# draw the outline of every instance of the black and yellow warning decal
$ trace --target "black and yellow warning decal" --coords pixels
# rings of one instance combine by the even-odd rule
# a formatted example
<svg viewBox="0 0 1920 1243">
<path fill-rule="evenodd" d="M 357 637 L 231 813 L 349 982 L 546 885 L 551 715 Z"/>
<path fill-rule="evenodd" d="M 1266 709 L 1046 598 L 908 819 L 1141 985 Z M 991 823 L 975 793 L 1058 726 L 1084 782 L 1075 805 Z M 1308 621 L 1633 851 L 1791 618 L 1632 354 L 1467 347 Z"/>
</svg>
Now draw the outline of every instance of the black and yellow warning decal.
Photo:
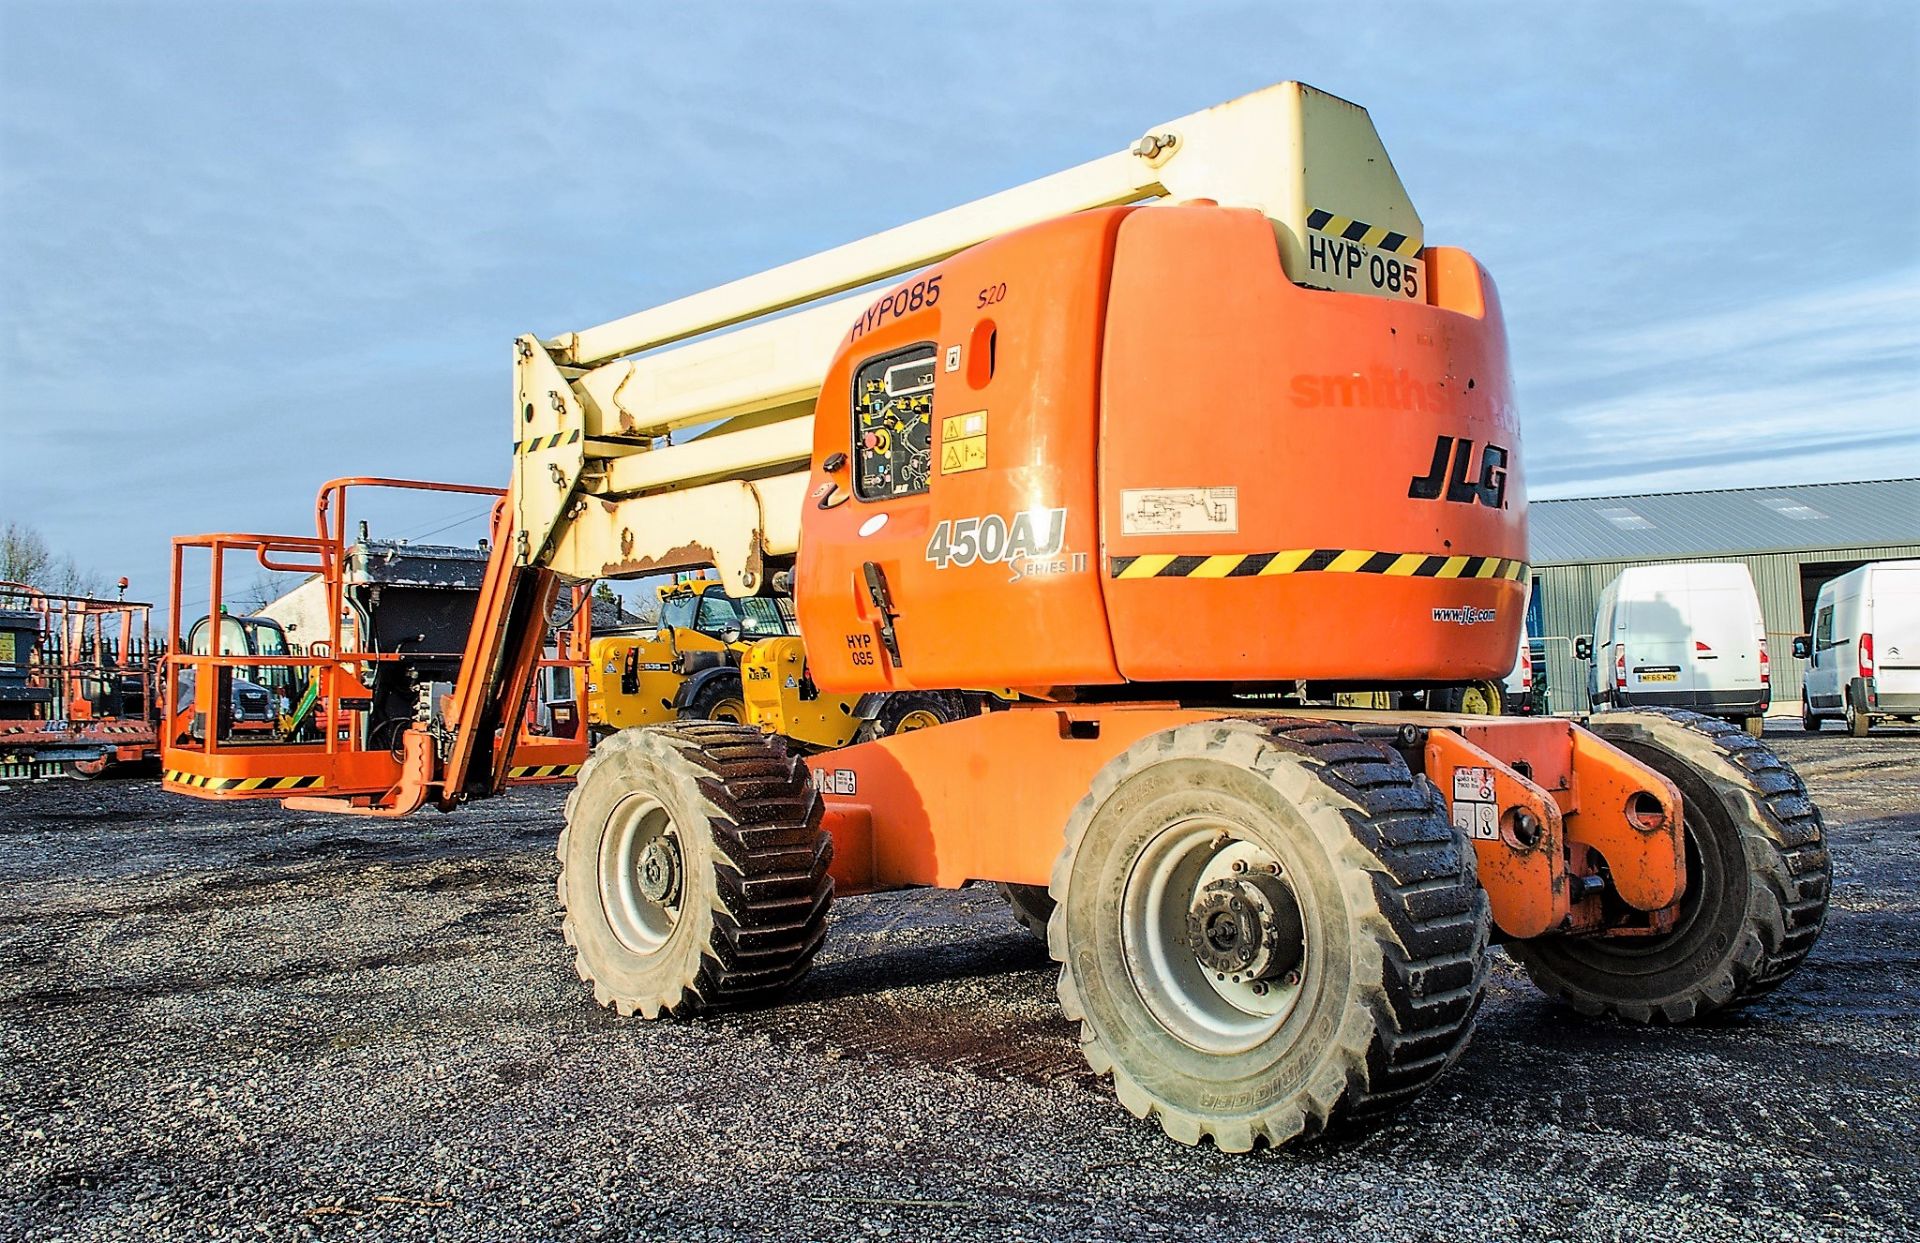
<svg viewBox="0 0 1920 1243">
<path fill-rule="evenodd" d="M 508 780 L 523 780 L 576 776 L 581 766 L 577 764 L 551 764 L 549 765 L 511 766 L 508 771 Z"/>
<path fill-rule="evenodd" d="M 537 437 L 515 443 L 513 449 L 516 454 L 537 452 L 558 447 L 564 444 L 575 444 L 583 437 L 579 428 L 570 431 L 555 433 L 549 436 Z"/>
<path fill-rule="evenodd" d="M 169 770 L 164 774 L 166 783 L 192 788 L 220 792 L 280 791 L 314 788 L 320 785 L 322 778 L 318 775 L 282 777 L 258 777 L 254 778 L 220 777 Z"/>
<path fill-rule="evenodd" d="M 1298 549 L 1267 553 L 1240 553 L 1205 555 L 1148 554 L 1110 557 L 1110 575 L 1113 579 L 1262 577 L 1300 573 L 1352 573 L 1407 577 L 1521 581 L 1528 571 L 1528 565 L 1520 560 L 1480 556 L 1455 556 L 1345 549 Z"/>
<path fill-rule="evenodd" d="M 1321 209 L 1313 209 L 1307 217 L 1308 228 L 1367 246 L 1408 257 L 1417 257 L 1423 248 L 1418 240 L 1397 232 L 1348 217 L 1339 216 Z"/>
</svg>

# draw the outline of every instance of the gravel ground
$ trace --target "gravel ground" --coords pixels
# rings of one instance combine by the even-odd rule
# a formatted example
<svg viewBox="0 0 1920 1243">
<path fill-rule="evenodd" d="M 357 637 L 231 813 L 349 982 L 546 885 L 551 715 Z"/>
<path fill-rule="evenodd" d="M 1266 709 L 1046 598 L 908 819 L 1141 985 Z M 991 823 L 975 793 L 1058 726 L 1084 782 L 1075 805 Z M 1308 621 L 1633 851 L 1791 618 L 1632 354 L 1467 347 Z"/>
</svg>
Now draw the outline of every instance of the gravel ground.
<svg viewBox="0 0 1920 1243">
<path fill-rule="evenodd" d="M 768 1011 L 690 1022 L 627 1022 L 591 1007 L 558 934 L 552 850 L 562 792 L 527 790 L 459 814 L 386 825 L 173 798 L 148 782 L 51 783 L 0 792 L 0 1238 L 103 1239 L 371 1237 L 493 1239 L 1160 1238 L 1846 1238 L 1920 1236 L 1920 730 L 1856 740 L 1782 732 L 1773 740 L 1800 768 L 1826 812 L 1837 878 L 1828 930 L 1801 974 L 1760 1006 L 1700 1028 L 1650 1031 L 1581 1019 L 1544 1001 L 1500 955 L 1476 1038 L 1460 1064 L 1417 1104 L 1362 1139 L 1238 1157 L 1181 1148 L 1127 1115 L 1086 1069 L 1055 1003 L 1052 967 L 987 888 L 843 899 L 818 966 L 789 1003 Z"/>
</svg>

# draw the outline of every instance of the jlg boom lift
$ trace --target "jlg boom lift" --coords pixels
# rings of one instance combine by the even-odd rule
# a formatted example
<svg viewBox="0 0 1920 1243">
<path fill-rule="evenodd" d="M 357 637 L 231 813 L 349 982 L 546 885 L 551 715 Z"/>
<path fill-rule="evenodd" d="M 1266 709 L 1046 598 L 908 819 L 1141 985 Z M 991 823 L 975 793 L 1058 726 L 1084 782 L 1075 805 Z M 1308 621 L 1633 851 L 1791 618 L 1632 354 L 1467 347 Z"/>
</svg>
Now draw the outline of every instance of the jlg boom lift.
<svg viewBox="0 0 1920 1243">
<path fill-rule="evenodd" d="M 1488 681 L 1508 672 L 1522 622 L 1527 533 L 1518 434 L 1499 305 L 1487 273 L 1464 251 L 1431 245 L 1363 109 L 1291 83 L 1156 127 L 1128 150 L 747 279 L 579 333 L 517 341 L 513 485 L 445 727 L 415 726 L 396 788 L 339 795 L 387 807 L 495 793 L 506 771 L 493 739 L 523 696 L 554 576 L 591 579 L 711 565 L 738 596 L 793 588 L 815 683 L 830 694 L 1006 686 L 1022 697 L 1000 711 L 800 758 L 780 736 L 725 722 L 624 730 L 596 748 L 569 799 L 559 846 L 565 936 L 598 1002 L 650 1018 L 763 999 L 799 979 L 820 943 L 832 895 L 979 879 L 1047 889 L 1061 1003 L 1124 1104 L 1185 1143 L 1276 1144 L 1389 1109 L 1425 1088 L 1461 1051 L 1478 1005 L 1489 936 L 1504 943 L 1544 989 L 1582 1010 L 1680 1022 L 1760 997 L 1796 968 L 1820 930 L 1829 880 L 1819 817 L 1796 776 L 1756 739 L 1686 713 L 1619 712 L 1595 724 L 1322 706 Z M 822 301 L 894 277 L 892 288 Z"/>
</svg>

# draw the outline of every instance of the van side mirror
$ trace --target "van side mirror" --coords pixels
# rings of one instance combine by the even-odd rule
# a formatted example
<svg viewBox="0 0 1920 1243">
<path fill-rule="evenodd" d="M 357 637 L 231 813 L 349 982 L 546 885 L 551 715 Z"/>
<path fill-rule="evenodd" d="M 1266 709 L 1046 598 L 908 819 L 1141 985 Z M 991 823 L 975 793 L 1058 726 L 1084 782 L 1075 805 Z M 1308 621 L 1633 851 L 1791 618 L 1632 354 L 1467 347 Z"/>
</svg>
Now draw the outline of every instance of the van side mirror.
<svg viewBox="0 0 1920 1243">
<path fill-rule="evenodd" d="M 1577 659 L 1590 660 L 1593 655 L 1593 638 L 1589 635 L 1581 635 L 1574 640 L 1574 653 Z"/>
<path fill-rule="evenodd" d="M 1792 639 L 1792 655 L 1796 658 L 1804 660 L 1809 659 L 1812 653 L 1812 641 L 1810 635 L 1798 635 Z"/>
</svg>

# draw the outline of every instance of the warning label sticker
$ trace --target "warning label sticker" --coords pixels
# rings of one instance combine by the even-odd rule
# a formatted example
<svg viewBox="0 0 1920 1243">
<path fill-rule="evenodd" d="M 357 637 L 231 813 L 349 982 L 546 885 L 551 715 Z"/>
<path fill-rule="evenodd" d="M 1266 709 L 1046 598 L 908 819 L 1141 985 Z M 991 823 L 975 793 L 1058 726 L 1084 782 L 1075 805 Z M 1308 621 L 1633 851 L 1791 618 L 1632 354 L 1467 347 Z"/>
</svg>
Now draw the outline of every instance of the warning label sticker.
<svg viewBox="0 0 1920 1243">
<path fill-rule="evenodd" d="M 987 466 L 987 412 L 983 410 L 945 417 L 942 422 L 940 472 L 945 475 L 983 469 Z"/>
<path fill-rule="evenodd" d="M 1452 821 L 1455 827 L 1476 840 L 1495 840 L 1498 836 L 1498 808 L 1493 768 L 1464 766 L 1454 770 L 1453 782 Z"/>
<path fill-rule="evenodd" d="M 822 793 L 849 796 L 857 794 L 857 783 L 855 771 L 848 769 L 816 769 L 812 771 L 813 784 Z"/>
<path fill-rule="evenodd" d="M 1236 533 L 1238 529 L 1238 509 L 1237 486 L 1192 487 L 1122 490 L 1122 532 L 1127 535 L 1167 535 Z"/>
</svg>

